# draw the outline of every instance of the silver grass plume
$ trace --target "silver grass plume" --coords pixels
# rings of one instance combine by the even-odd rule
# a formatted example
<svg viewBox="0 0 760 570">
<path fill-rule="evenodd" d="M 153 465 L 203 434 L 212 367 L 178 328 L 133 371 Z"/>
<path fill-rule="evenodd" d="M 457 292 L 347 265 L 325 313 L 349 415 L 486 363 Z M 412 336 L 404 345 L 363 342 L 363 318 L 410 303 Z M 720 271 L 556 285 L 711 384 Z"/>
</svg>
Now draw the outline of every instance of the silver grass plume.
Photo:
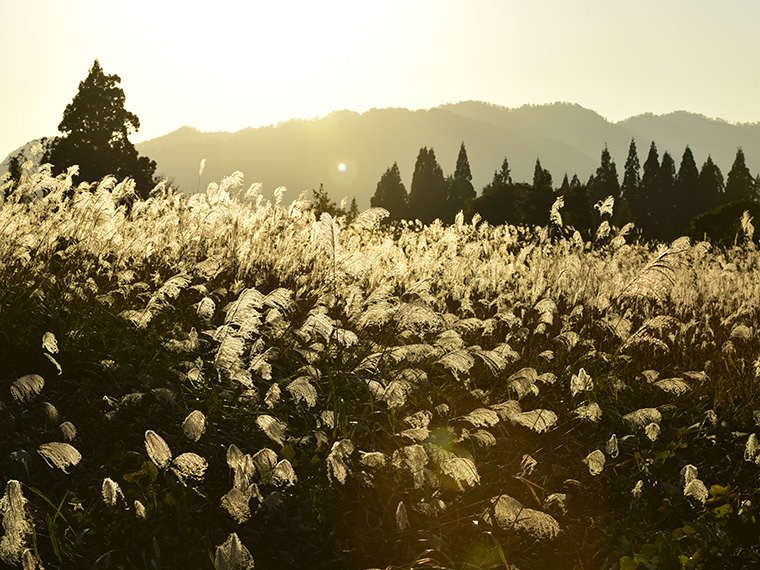
<svg viewBox="0 0 760 570">
<path fill-rule="evenodd" d="M 560 531 L 559 523 L 552 517 L 546 513 L 525 507 L 516 499 L 506 494 L 491 498 L 492 507 L 485 516 L 486 522 L 507 529 L 513 529 L 527 533 L 535 539 L 539 540 L 556 538 Z"/>
<path fill-rule="evenodd" d="M 643 428 L 652 423 L 658 423 L 661 421 L 662 417 L 661 413 L 655 408 L 641 408 L 622 417 L 623 421 L 627 423 L 632 428 Z"/>
<path fill-rule="evenodd" d="M 594 209 L 596 209 L 600 217 L 602 217 L 606 215 L 610 217 L 613 215 L 615 201 L 613 196 L 608 196 L 606 199 L 598 201 L 594 206 Z"/>
<path fill-rule="evenodd" d="M 42 444 L 38 449 L 37 452 L 46 462 L 51 468 L 60 468 L 64 473 L 68 473 L 67 468 L 73 465 L 77 465 L 81 459 L 81 453 L 68 443 L 56 442 Z"/>
<path fill-rule="evenodd" d="M 390 215 L 389 211 L 383 208 L 375 207 L 364 211 L 357 216 L 352 223 L 350 227 L 360 230 L 373 230 L 378 227 L 382 220 Z"/>
<path fill-rule="evenodd" d="M 284 445 L 284 441 L 287 425 L 281 421 L 269 415 L 264 414 L 257 417 L 256 422 L 257 426 L 271 439 L 280 445 Z"/>
<path fill-rule="evenodd" d="M 564 206 L 564 197 L 561 196 L 556 199 L 551 207 L 550 212 L 549 220 L 551 225 L 560 228 L 563 226 L 562 218 L 559 210 Z"/>
<path fill-rule="evenodd" d="M 529 429 L 537 433 L 543 433 L 549 431 L 557 423 L 558 417 L 555 412 L 545 409 L 537 409 L 515 414 L 510 417 L 510 421 L 514 424 L 520 425 Z"/>
<path fill-rule="evenodd" d="M 40 376 L 36 374 L 31 374 L 20 377 L 12 383 L 10 390 L 11 394 L 15 400 L 21 403 L 28 402 L 40 393 L 44 387 L 45 383 L 44 379 Z"/>
<path fill-rule="evenodd" d="M 303 402 L 309 409 L 315 406 L 317 402 L 317 393 L 315 387 L 308 381 L 308 377 L 302 376 L 290 382 L 286 387 L 286 389 L 296 403 Z"/>
<path fill-rule="evenodd" d="M 64 421 L 66 422 L 61 423 L 59 427 L 65 440 L 68 442 L 70 442 L 76 437 L 77 431 L 75 426 L 69 421 Z"/>
<path fill-rule="evenodd" d="M 350 471 L 346 461 L 354 451 L 353 443 L 348 438 L 334 443 L 326 459 L 328 477 L 331 482 L 337 482 L 344 485 Z"/>
<path fill-rule="evenodd" d="M 741 227 L 745 238 L 747 243 L 749 244 L 750 248 L 754 249 L 753 237 L 755 229 L 752 223 L 753 219 L 750 215 L 749 211 L 745 210 L 740 220 Z"/>
<path fill-rule="evenodd" d="M 185 436 L 193 442 L 197 442 L 205 431 L 206 425 L 206 417 L 200 410 L 194 410 L 186 417 L 182 424 L 182 429 Z"/>
<path fill-rule="evenodd" d="M 5 492 L 0 501 L 0 514 L 4 533 L 0 542 L 0 560 L 9 565 L 15 565 L 21 560 L 22 554 L 26 548 L 26 542 L 32 531 L 32 526 L 27 518 L 26 507 L 27 500 L 23 496 L 20 482 L 16 480 L 9 480 L 6 485 Z"/>
<path fill-rule="evenodd" d="M 684 265 L 682 255 L 690 249 L 690 238 L 682 237 L 672 243 L 670 247 L 661 244 L 656 255 L 623 289 L 619 294 L 619 298 L 641 298 L 661 302 L 665 302 L 675 282 L 677 269 Z"/>
<path fill-rule="evenodd" d="M 215 561 L 216 570 L 250 570 L 254 568 L 254 560 L 249 550 L 240 541 L 236 533 L 231 533 L 225 542 L 216 549 Z"/>
<path fill-rule="evenodd" d="M 198 482 L 203 478 L 208 467 L 208 463 L 203 457 L 191 452 L 185 452 L 176 457 L 171 463 L 170 467 L 172 471 L 184 486 L 187 479 Z"/>
<path fill-rule="evenodd" d="M 110 506 L 116 506 L 116 504 L 119 500 L 124 501 L 124 495 L 118 483 L 109 478 L 105 478 L 102 483 L 101 492 L 104 502 Z"/>
<path fill-rule="evenodd" d="M 152 430 L 147 430 L 145 433 L 145 445 L 147 453 L 150 459 L 158 468 L 163 469 L 168 466 L 172 456 L 171 450 L 164 439 Z"/>
<path fill-rule="evenodd" d="M 597 476 L 603 471 L 605 463 L 605 455 L 601 450 L 597 449 L 587 455 L 583 462 L 588 466 L 589 471 L 592 476 Z"/>
</svg>

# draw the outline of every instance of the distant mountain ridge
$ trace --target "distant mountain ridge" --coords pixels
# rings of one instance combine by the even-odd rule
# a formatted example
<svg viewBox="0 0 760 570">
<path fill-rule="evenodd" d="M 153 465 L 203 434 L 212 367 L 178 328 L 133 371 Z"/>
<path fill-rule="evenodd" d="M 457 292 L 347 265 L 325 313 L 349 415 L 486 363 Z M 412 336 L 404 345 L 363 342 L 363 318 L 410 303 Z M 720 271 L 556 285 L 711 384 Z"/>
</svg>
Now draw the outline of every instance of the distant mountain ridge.
<svg viewBox="0 0 760 570">
<path fill-rule="evenodd" d="M 294 199 L 300 192 L 323 185 L 333 200 L 355 197 L 361 208 L 367 208 L 380 176 L 396 161 L 408 191 L 420 147 L 432 147 L 445 174 L 453 173 L 460 142 L 465 141 L 476 191 L 481 191 L 507 156 L 514 180 L 531 182 L 537 157 L 551 173 L 558 187 L 564 174 L 577 174 L 584 183 L 599 165 L 602 150 L 607 144 L 621 179 L 631 138 L 635 139 L 642 166 L 652 141 L 656 142 L 660 158 L 668 150 L 678 167 L 685 147 L 689 144 L 699 168 L 710 153 L 726 177 L 740 146 L 754 175 L 760 171 L 760 123 L 734 124 L 683 111 L 662 115 L 644 114 L 613 123 L 596 113 L 577 104 L 559 103 L 508 108 L 478 101 L 466 101 L 423 110 L 396 108 L 374 109 L 361 113 L 339 110 L 319 119 L 305 120 L 298 119 L 274 125 L 231 132 L 201 132 L 189 126 L 135 145 L 139 153 L 157 161 L 159 174 L 172 180 L 183 192 L 194 192 L 199 185 L 198 168 L 202 158 L 207 162 L 200 184 L 201 189 L 239 170 L 245 175 L 246 184 L 261 182 L 267 193 L 282 185 L 289 189 L 285 199 Z"/>
</svg>

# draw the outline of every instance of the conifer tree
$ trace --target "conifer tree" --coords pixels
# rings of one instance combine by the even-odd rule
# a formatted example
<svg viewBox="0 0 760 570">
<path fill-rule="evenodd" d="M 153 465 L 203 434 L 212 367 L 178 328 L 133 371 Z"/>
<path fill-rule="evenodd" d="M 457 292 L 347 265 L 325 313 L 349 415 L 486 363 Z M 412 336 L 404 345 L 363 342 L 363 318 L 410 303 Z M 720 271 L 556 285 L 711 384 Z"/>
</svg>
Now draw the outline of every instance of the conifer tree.
<svg viewBox="0 0 760 570">
<path fill-rule="evenodd" d="M 548 221 L 548 217 L 551 206 L 554 200 L 553 183 L 551 173 L 542 167 L 538 157 L 536 163 L 534 170 L 532 189 L 528 200 L 529 204 L 522 204 L 518 207 L 525 212 L 526 221 L 530 224 L 542 225 Z"/>
<path fill-rule="evenodd" d="M 374 194 L 371 198 L 370 203 L 372 207 L 382 207 L 389 211 L 389 220 L 398 220 L 406 218 L 408 214 L 408 198 L 407 191 L 401 179 L 400 169 L 395 161 L 393 165 L 387 169 L 378 183 Z"/>
<path fill-rule="evenodd" d="M 722 173 L 719 168 L 713 161 L 709 154 L 700 171 L 699 178 L 697 203 L 701 212 L 704 213 L 716 207 L 723 201 L 724 183 L 724 179 Z"/>
<path fill-rule="evenodd" d="M 487 185 L 479 196 L 468 205 L 467 210 L 468 218 L 476 213 L 480 214 L 483 220 L 495 225 L 507 223 L 516 223 L 516 204 L 515 187 L 512 181 L 508 160 L 505 156 L 500 170 L 495 171 L 492 182 Z"/>
<path fill-rule="evenodd" d="M 682 232 L 688 226 L 691 219 L 702 212 L 699 208 L 698 200 L 699 172 L 694 159 L 693 154 L 689 146 L 686 146 L 681 161 L 676 181 L 675 190 L 675 219 Z"/>
<path fill-rule="evenodd" d="M 621 196 L 627 199 L 636 195 L 639 189 L 641 180 L 640 171 L 640 164 L 634 139 L 632 137 L 624 169 L 623 181 L 621 187 Z"/>
<path fill-rule="evenodd" d="M 737 151 L 735 159 L 731 169 L 728 174 L 726 181 L 724 199 L 726 203 L 751 199 L 754 195 L 754 191 L 755 183 L 754 178 L 747 167 L 743 151 L 740 147 Z"/>
<path fill-rule="evenodd" d="M 589 198 L 592 205 L 604 200 L 611 195 L 616 201 L 620 196 L 620 186 L 616 166 L 610 155 L 607 145 L 605 145 L 601 155 L 601 162 L 588 186 Z"/>
<path fill-rule="evenodd" d="M 640 186 L 640 190 L 636 196 L 628 199 L 636 223 L 641 229 L 645 236 L 651 238 L 656 232 L 655 221 L 657 214 L 655 210 L 658 199 L 660 172 L 659 156 L 655 142 L 652 140 L 648 156 L 643 166 L 643 171 Z"/>
<path fill-rule="evenodd" d="M 467 154 L 464 143 L 462 142 L 460 148 L 453 177 L 450 180 L 448 184 L 448 216 L 446 221 L 451 222 L 459 211 L 464 209 L 467 203 L 476 197 L 476 193 L 472 184 L 472 176 Z"/>
<path fill-rule="evenodd" d="M 447 190 L 446 183 L 442 170 L 436 159 L 433 148 L 421 147 L 416 162 L 409 197 L 409 209 L 410 217 L 427 224 L 436 219 L 444 220 L 446 212 L 446 194 Z"/>
<path fill-rule="evenodd" d="M 677 220 L 675 188 L 676 184 L 676 170 L 675 163 L 670 153 L 666 151 L 663 155 L 659 171 L 659 177 L 656 198 L 654 202 L 653 221 L 656 228 L 656 238 L 663 240 L 671 240 L 677 238 L 681 228 Z"/>
<path fill-rule="evenodd" d="M 86 79 L 79 84 L 79 88 L 71 103 L 67 105 L 58 129 L 64 136 L 54 138 L 42 161 L 53 163 L 55 172 L 65 171 L 69 166 L 78 165 L 80 179 L 94 182 L 108 175 L 112 175 L 119 179 L 127 177 L 134 179 L 138 194 L 145 197 L 155 185 L 156 163 L 145 157 L 140 157 L 127 136 L 139 130 L 140 122 L 137 116 L 125 109 L 125 93 L 117 84 L 122 80 L 117 74 L 106 75 L 96 58 Z"/>
</svg>

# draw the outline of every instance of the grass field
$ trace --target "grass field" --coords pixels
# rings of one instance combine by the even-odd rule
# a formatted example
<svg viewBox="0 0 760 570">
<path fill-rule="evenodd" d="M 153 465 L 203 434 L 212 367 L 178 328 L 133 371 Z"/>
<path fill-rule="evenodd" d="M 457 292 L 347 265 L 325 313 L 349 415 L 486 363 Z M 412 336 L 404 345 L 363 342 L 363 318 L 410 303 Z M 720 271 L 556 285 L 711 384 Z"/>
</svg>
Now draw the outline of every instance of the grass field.
<svg viewBox="0 0 760 570">
<path fill-rule="evenodd" d="M 481 223 L 383 225 L 384 210 L 367 210 L 351 223 L 315 213 L 303 195 L 288 205 L 279 189 L 271 202 L 237 173 L 190 198 L 158 187 L 150 199 L 127 208 L 132 184 L 111 179 L 73 189 L 70 177 L 52 178 L 45 169 L 26 173 L 0 209 L 0 510 L 3 526 L 0 556 L 10 566 L 57 568 L 484 568 L 748 568 L 760 566 L 758 506 L 760 345 L 759 339 L 760 265 L 748 218 L 734 248 L 722 250 L 684 238 L 658 246 L 637 243 L 633 228 L 610 228 L 605 212 L 594 242 L 561 225 L 558 208 L 545 228 L 494 227 Z"/>
</svg>

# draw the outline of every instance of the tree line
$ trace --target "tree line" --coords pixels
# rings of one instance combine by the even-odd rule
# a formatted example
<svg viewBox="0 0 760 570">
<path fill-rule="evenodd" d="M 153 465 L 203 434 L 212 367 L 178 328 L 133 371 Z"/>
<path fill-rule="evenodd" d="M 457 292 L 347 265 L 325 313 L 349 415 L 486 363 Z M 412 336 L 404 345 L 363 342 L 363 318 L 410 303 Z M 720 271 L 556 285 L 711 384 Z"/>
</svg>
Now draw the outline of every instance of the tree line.
<svg viewBox="0 0 760 570">
<path fill-rule="evenodd" d="M 371 201 L 372 207 L 384 207 L 389 211 L 391 220 L 418 219 L 425 224 L 437 219 L 450 224 L 461 210 L 469 218 L 476 214 L 491 224 L 542 225 L 548 223 L 551 206 L 556 198 L 563 197 L 562 217 L 566 224 L 588 236 L 599 223 L 594 206 L 611 195 L 615 200 L 613 223 L 619 227 L 632 221 L 647 240 L 671 240 L 687 232 L 699 216 L 723 206 L 741 202 L 760 203 L 760 176 L 754 178 L 747 167 L 743 151 L 740 147 L 726 179 L 710 155 L 699 169 L 689 146 L 684 149 L 678 168 L 670 152 L 664 152 L 661 159 L 656 143 L 652 141 L 645 162 L 641 165 L 636 144 L 632 138 L 621 181 L 615 164 L 606 145 L 601 154 L 600 165 L 584 184 L 575 174 L 570 180 L 566 173 L 559 187 L 554 186 L 552 176 L 537 158 L 532 183 L 513 181 L 507 157 L 478 197 L 474 189 L 465 144 L 461 144 L 453 176 L 445 177 L 432 148 L 422 147 L 417 158 L 409 193 L 405 188 L 396 162 L 381 177 Z"/>
</svg>

